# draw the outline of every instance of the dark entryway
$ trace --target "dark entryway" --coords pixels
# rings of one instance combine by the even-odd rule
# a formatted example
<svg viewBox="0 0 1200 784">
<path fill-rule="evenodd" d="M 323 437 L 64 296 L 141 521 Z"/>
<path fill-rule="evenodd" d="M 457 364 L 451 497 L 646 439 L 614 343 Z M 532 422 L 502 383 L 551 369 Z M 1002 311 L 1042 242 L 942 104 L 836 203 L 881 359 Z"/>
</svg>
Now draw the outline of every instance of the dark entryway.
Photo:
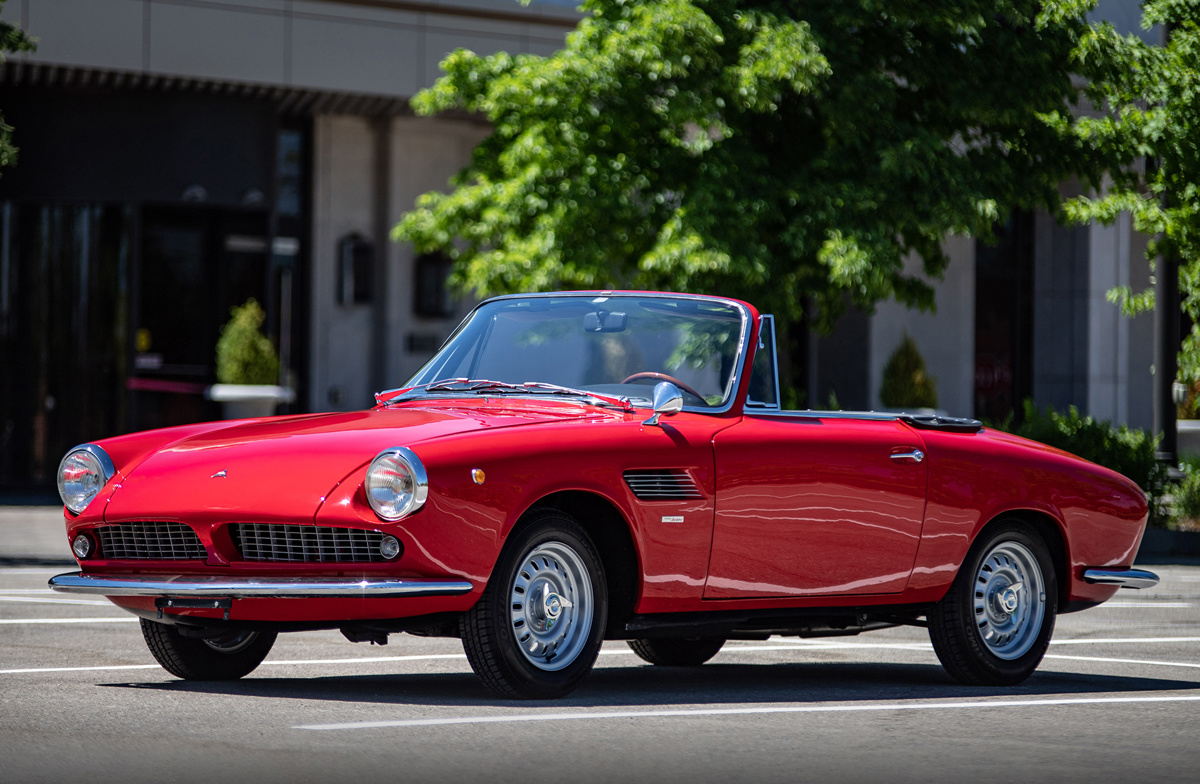
<svg viewBox="0 0 1200 784">
<path fill-rule="evenodd" d="M 215 347 L 222 324 L 229 318 L 231 308 L 253 298 L 265 307 L 273 306 L 268 297 L 268 214 L 185 207 L 145 208 L 142 221 L 141 252 L 135 275 L 136 294 L 133 316 L 133 365 L 128 384 L 133 401 L 127 429 L 136 430 L 219 418 L 220 410 L 203 396 L 206 389 L 214 380 Z"/>
<path fill-rule="evenodd" d="M 1033 255 L 1034 224 L 1032 212 L 1014 212 L 1006 223 L 996 228 L 997 243 L 991 244 L 980 241 L 976 243 L 974 416 L 989 422 L 1000 423 L 1011 417 L 1020 417 L 1024 400 L 1032 395 Z"/>
<path fill-rule="evenodd" d="M 10 501 L 27 492 L 52 492 L 58 460 L 74 444 L 132 431 L 219 418 L 220 409 L 203 395 L 214 379 L 216 340 L 233 306 L 255 297 L 267 313 L 265 329 L 282 353 L 284 383 L 302 387 L 307 324 L 302 317 L 309 151 L 309 122 L 280 117 L 272 103 L 218 96 L 22 88 L 0 90 L 6 118 L 15 126 L 20 162 L 0 177 L 0 491 Z"/>
</svg>

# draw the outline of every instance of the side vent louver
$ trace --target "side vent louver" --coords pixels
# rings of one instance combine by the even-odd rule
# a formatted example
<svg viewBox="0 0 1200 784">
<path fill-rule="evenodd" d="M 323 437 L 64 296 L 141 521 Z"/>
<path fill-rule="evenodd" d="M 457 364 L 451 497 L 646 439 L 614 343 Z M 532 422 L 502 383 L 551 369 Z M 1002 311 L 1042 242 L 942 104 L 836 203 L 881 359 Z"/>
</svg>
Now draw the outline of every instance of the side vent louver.
<svg viewBox="0 0 1200 784">
<path fill-rule="evenodd" d="M 624 479 L 637 498 L 648 501 L 697 499 L 703 497 L 691 476 L 682 470 L 631 470 L 624 473 Z"/>
</svg>

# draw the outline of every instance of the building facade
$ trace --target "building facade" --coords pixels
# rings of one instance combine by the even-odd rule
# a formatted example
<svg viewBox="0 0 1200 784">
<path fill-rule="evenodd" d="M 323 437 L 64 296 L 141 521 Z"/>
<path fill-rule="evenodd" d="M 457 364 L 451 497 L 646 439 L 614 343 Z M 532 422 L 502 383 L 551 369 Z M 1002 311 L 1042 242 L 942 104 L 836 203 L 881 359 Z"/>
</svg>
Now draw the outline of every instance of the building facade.
<svg viewBox="0 0 1200 784">
<path fill-rule="evenodd" d="M 489 128 L 476 117 L 413 117 L 408 100 L 437 77 L 439 60 L 455 48 L 549 54 L 579 20 L 572 0 L 520 4 L 506 0 L 6 0 L 0 14 L 38 38 L 38 51 L 11 57 L 0 69 L 0 106 L 20 148 L 18 163 L 0 176 L 0 494 L 50 487 L 60 455 L 75 443 L 134 430 L 218 418 L 221 410 L 204 393 L 213 382 L 215 340 L 232 307 L 255 297 L 266 309 L 265 329 L 281 350 L 281 382 L 298 390 L 291 412 L 359 409 L 372 403 L 372 392 L 401 384 L 429 357 L 462 316 L 466 306 L 446 296 L 446 259 L 421 257 L 388 239 L 389 230 L 420 193 L 444 187 Z M 1028 397 L 1040 406 L 1076 406 L 1092 416 L 1149 428 L 1153 420 L 1155 323 L 1151 315 L 1126 320 L 1105 296 L 1114 285 L 1148 286 L 1145 242 L 1127 223 L 1065 229 L 1043 214 L 1016 214 L 1002 228 L 994 246 L 952 236 L 944 243 L 952 263 L 937 287 L 937 313 L 921 314 L 884 302 L 871 314 L 848 312 L 830 337 L 810 337 L 807 351 L 808 405 L 879 409 L 883 367 L 905 333 L 914 338 L 936 382 L 940 408 L 953 415 L 1002 420 Z M 1136 29 L 1136 3 L 1105 0 L 1099 10 L 1124 29 Z"/>
<path fill-rule="evenodd" d="M 221 410 L 204 393 L 214 380 L 215 341 L 232 307 L 254 297 L 266 310 L 265 330 L 281 350 L 282 382 L 298 390 L 292 411 L 350 410 L 371 404 L 372 391 L 401 384 L 428 358 L 461 317 L 464 306 L 446 297 L 444 259 L 420 258 L 387 239 L 389 230 L 420 193 L 444 187 L 488 129 L 476 118 L 415 118 L 407 101 L 437 77 L 439 60 L 456 48 L 547 54 L 558 49 L 579 18 L 571 2 L 519 3 L 495 0 L 7 0 L 0 14 L 39 40 L 36 52 L 12 56 L 0 70 L 0 105 L 20 150 L 17 165 L 0 173 L 0 465 L 0 492 L 51 487 L 59 458 L 74 443 L 134 430 L 218 418 Z"/>
</svg>

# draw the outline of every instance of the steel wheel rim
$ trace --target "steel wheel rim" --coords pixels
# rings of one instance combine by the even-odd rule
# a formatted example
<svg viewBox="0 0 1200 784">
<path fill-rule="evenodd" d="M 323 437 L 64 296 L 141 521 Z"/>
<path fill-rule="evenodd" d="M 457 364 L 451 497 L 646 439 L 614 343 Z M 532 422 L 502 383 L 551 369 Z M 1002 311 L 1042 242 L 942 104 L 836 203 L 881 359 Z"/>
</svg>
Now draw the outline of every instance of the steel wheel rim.
<svg viewBox="0 0 1200 784">
<path fill-rule="evenodd" d="M 210 648 L 220 653 L 229 654 L 238 652 L 250 646 L 258 636 L 257 632 L 249 631 L 225 635 L 215 638 L 205 639 L 204 643 Z"/>
<path fill-rule="evenodd" d="M 510 625 L 521 653 L 528 662 L 538 669 L 549 672 L 562 670 L 573 663 L 586 645 L 591 633 L 594 604 L 590 572 L 577 552 L 566 544 L 557 541 L 540 544 L 523 558 L 510 587 Z"/>
<path fill-rule="evenodd" d="M 973 597 L 974 620 L 980 639 L 991 654 L 1003 660 L 1014 660 L 1026 654 L 1034 645 L 1041 631 L 1046 610 L 1045 585 L 1040 565 L 1031 551 L 1020 543 L 1010 541 L 998 544 L 990 550 L 981 562 L 975 578 Z"/>
</svg>

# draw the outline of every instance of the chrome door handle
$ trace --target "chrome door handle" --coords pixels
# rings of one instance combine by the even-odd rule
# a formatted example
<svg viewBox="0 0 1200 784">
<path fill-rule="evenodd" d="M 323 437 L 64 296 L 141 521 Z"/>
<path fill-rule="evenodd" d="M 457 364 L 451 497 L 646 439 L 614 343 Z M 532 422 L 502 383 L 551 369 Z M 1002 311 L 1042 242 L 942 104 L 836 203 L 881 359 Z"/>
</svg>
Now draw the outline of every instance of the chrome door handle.
<svg viewBox="0 0 1200 784">
<path fill-rule="evenodd" d="M 925 456 L 924 452 L 918 449 L 916 449 L 906 452 L 893 453 L 890 456 L 892 460 L 911 460 L 914 462 L 918 463 L 922 462 Z"/>
</svg>

